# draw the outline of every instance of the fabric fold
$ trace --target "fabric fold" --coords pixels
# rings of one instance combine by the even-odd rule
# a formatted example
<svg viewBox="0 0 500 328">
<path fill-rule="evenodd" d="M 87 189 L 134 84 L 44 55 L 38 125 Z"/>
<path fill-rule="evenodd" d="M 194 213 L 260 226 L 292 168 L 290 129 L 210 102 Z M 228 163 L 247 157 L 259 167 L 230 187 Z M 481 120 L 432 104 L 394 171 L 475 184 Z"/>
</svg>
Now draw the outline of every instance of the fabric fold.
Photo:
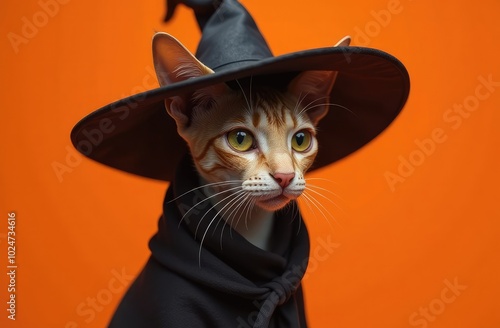
<svg viewBox="0 0 500 328">
<path fill-rule="evenodd" d="M 110 327 L 273 327 L 307 327 L 300 283 L 306 269 L 309 252 L 309 242 L 307 230 L 297 210 L 279 211 L 275 214 L 272 248 L 269 252 L 254 246 L 229 226 L 217 216 L 207 196 L 199 186 L 198 177 L 190 157 L 186 155 L 176 174 L 176 178 L 167 192 L 164 203 L 164 213 L 158 222 L 158 231 L 150 240 L 151 257 L 145 267 L 124 297 L 111 322 Z"/>
</svg>

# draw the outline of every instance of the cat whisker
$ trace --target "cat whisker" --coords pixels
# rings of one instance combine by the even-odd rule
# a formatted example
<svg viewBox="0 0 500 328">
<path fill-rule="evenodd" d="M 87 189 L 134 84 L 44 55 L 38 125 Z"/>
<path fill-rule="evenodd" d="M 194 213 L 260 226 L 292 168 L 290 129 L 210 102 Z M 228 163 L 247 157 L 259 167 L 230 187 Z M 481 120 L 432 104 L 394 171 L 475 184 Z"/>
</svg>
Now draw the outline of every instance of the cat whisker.
<svg viewBox="0 0 500 328">
<path fill-rule="evenodd" d="M 248 218 L 250 218 L 250 216 L 256 201 L 255 201 L 254 197 L 253 199 L 252 197 L 248 203 L 249 205 L 246 210 L 246 213 L 244 221 L 245 223 L 245 227 L 248 231 Z M 239 221 L 240 217 L 237 222 L 237 226 L 239 222 Z"/>
<path fill-rule="evenodd" d="M 231 227 L 235 227 L 233 224 L 235 218 L 237 213 L 239 213 L 239 218 L 240 218 L 245 209 L 248 205 L 250 203 L 249 198 L 250 200 L 250 196 L 249 194 L 245 194 L 236 201 L 240 202 L 237 205 L 225 219 L 226 223 L 229 223 L 230 228 Z M 224 225 L 221 232 L 220 244 L 222 249 L 222 239 L 225 226 L 226 225 Z M 232 230 L 234 229 L 230 229 L 230 236 L 232 239 Z M 239 220 L 238 218 L 236 225 L 237 223 L 238 225 Z"/>
<path fill-rule="evenodd" d="M 252 210 L 255 203 L 255 199 L 248 195 L 248 196 L 243 202 L 245 203 L 243 208 L 241 209 L 240 214 L 236 222 L 236 225 L 233 225 L 234 219 L 235 218 L 231 219 L 231 225 L 232 227 L 236 227 L 238 226 L 242 216 L 244 212 L 245 214 L 245 227 L 248 231 L 248 222 L 247 220 L 249 216 L 250 218 L 251 208 Z M 232 232 L 233 230 L 232 228 L 230 231 L 230 237 L 233 238 Z"/>
<path fill-rule="evenodd" d="M 304 179 L 307 181 L 312 180 L 320 180 L 330 182 L 328 183 L 338 184 L 338 183 L 332 180 L 324 178 L 308 178 Z"/>
<path fill-rule="evenodd" d="M 252 113 L 253 108 L 251 92 L 251 88 L 252 76 L 250 78 L 250 95 L 249 93 L 250 102 L 248 99 L 244 90 L 239 81 L 240 80 L 236 80 L 236 82 L 238 85 L 242 93 L 246 103 L 248 107 L 246 109 L 248 114 L 251 115 Z"/>
<path fill-rule="evenodd" d="M 327 97 L 322 97 L 313 100 L 302 108 L 302 109 L 298 114 L 298 116 L 300 116 L 305 112 L 310 109 L 313 108 L 314 104 L 318 102 L 319 101 L 326 100 L 329 98 Z M 306 93 L 306 95 L 304 97 L 308 95 Z"/>
<path fill-rule="evenodd" d="M 222 246 L 222 236 L 224 229 L 226 225 L 234 214 L 237 209 L 241 206 L 242 202 L 243 202 L 249 197 L 248 193 L 244 192 L 245 193 L 239 193 L 235 198 L 228 201 L 232 203 L 232 205 L 227 208 L 224 212 L 220 211 L 215 215 L 220 215 L 220 217 L 214 229 L 214 233 L 222 219 L 225 222 L 222 228 L 221 235 L 221 248 Z M 231 212 L 227 215 L 227 213 L 231 210 Z M 237 206 L 233 208 L 234 205 L 236 205 Z"/>
<path fill-rule="evenodd" d="M 241 205 L 243 206 L 239 212 L 240 213 L 235 225 L 233 225 L 234 219 L 235 218 L 231 218 L 231 222 L 230 226 L 233 227 L 239 226 L 238 225 L 239 223 L 242 215 L 244 214 L 242 213 L 247 213 L 248 216 L 248 207 L 249 209 L 251 202 L 252 204 L 253 197 L 252 199 L 249 193 L 246 198 L 242 201 Z M 232 233 L 233 228 L 230 231 L 230 237 L 233 238 Z"/>
<path fill-rule="evenodd" d="M 171 203 L 184 196 L 188 194 L 197 190 L 202 189 L 208 187 L 215 187 L 228 185 L 235 184 L 239 184 L 243 182 L 245 180 L 227 180 L 229 181 L 216 182 L 212 183 L 208 183 L 195 188 L 193 188 L 187 191 L 176 197 L 168 202 L 166 203 Z"/>
<path fill-rule="evenodd" d="M 333 233 L 334 230 L 329 218 L 326 215 L 321 208 L 318 207 L 314 198 L 306 192 L 303 193 L 304 199 L 305 201 L 306 199 L 306 203 L 310 204 L 309 207 L 311 211 L 314 215 L 317 223 L 319 219 L 320 216 L 321 217 L 326 221 L 328 225 L 331 232 Z M 316 214 L 319 212 L 320 215 Z"/>
<path fill-rule="evenodd" d="M 302 95 L 302 93 L 301 92 L 298 98 L 298 100 L 294 108 L 293 113 L 297 113 L 297 109 L 298 109 L 302 102 L 307 96 L 309 93 L 309 92 Z M 303 112 L 301 111 L 300 110 L 299 115 Z"/>
<path fill-rule="evenodd" d="M 234 190 L 240 189 L 242 188 L 240 184 L 239 186 L 227 189 L 220 192 L 214 194 L 210 196 L 203 199 L 194 205 L 187 211 L 185 212 L 180 221 L 178 225 L 179 228 L 180 226 L 180 225 L 183 221 L 185 217 L 191 210 L 195 208 L 202 203 L 212 198 L 228 192 L 230 192 Z"/>
<path fill-rule="evenodd" d="M 304 194 L 318 210 L 323 216 L 329 225 L 332 232 L 333 232 L 333 226 L 332 226 L 330 221 L 325 213 L 327 213 L 332 220 L 342 229 L 343 229 L 342 225 L 338 222 L 336 218 L 329 212 L 323 204 L 312 195 L 308 195 L 306 191 L 305 190 Z"/>
<path fill-rule="evenodd" d="M 205 212 L 201 218 L 200 219 L 195 230 L 195 238 L 198 234 L 198 231 L 201 224 L 203 220 L 209 212 L 213 209 L 217 208 L 218 205 L 227 201 L 229 205 L 232 202 L 227 200 L 231 198 L 232 197 L 236 197 L 245 191 L 241 190 L 237 190 L 239 191 L 234 192 L 218 201 L 214 204 L 212 202 L 212 206 L 207 210 Z M 224 204 L 222 208 L 218 210 L 217 214 L 224 209 L 227 205 L 228 204 Z"/>
<path fill-rule="evenodd" d="M 331 103 L 329 97 L 321 97 L 315 99 L 305 106 L 304 107 L 297 115 L 301 115 L 305 112 L 313 108 L 324 106 L 338 107 L 343 109 L 347 111 L 353 115 L 357 117 L 359 117 L 358 115 L 348 108 L 342 105 L 334 103 Z M 326 101 L 325 102 L 318 104 L 317 102 L 322 100 Z M 304 97 L 304 99 L 307 95 L 307 93 Z"/>
<path fill-rule="evenodd" d="M 308 182 L 306 185 L 306 188 L 315 188 L 320 190 L 326 192 L 342 201 L 346 201 L 344 199 L 337 194 L 328 189 L 318 186 Z M 322 196 L 326 198 L 328 197 L 324 196 Z"/>
<path fill-rule="evenodd" d="M 216 214 L 211 220 L 209 224 L 208 224 L 202 237 L 200 242 L 199 253 L 199 265 L 201 268 L 201 254 L 203 246 L 204 241 L 209 230 L 215 220 L 220 212 L 225 209 L 228 205 L 233 204 L 234 200 L 233 198 L 232 200 L 225 204 Z M 227 199 L 231 197 L 236 197 L 245 191 L 241 190 L 236 192 L 235 192 L 219 201 L 210 208 L 201 218 L 199 222 L 195 231 L 195 237 L 198 233 L 198 230 L 201 223 L 207 214 L 214 208 L 219 204 L 223 202 Z"/>
<path fill-rule="evenodd" d="M 306 205 L 311 213 L 315 213 L 314 209 L 310 206 L 311 201 L 308 196 L 304 191 L 301 196 L 300 200 L 303 200 Z M 314 218 L 316 221 L 317 223 L 317 218 L 315 215 Z"/>
<path fill-rule="evenodd" d="M 314 206 L 316 209 L 315 211 L 314 207 L 311 212 L 316 213 L 316 210 L 320 213 L 328 224 L 331 232 L 335 231 L 334 230 L 332 225 L 329 219 L 324 212 L 318 205 L 317 203 L 318 203 L 316 199 L 310 195 L 309 196 L 305 190 L 303 194 L 303 195 L 305 199 L 307 199 L 310 204 Z"/>
<path fill-rule="evenodd" d="M 249 195 L 248 196 L 244 201 L 246 203 L 242 209 L 238 218 L 238 220 L 236 220 L 236 225 L 233 225 L 234 221 L 234 217 L 231 221 L 231 225 L 233 228 L 238 226 L 240 223 L 241 217 L 245 212 L 245 229 L 249 230 L 248 229 L 248 218 L 249 218 L 255 204 L 255 198 L 254 198 Z M 231 237 L 232 239 L 233 237 L 233 230 L 230 230 L 229 233 Z"/>
<path fill-rule="evenodd" d="M 322 193 L 327 193 L 332 196 L 336 198 L 336 200 L 340 202 L 341 204 L 345 205 L 345 200 L 339 195 L 331 190 L 312 183 L 310 182 L 313 181 L 326 181 L 330 183 L 336 184 L 338 185 L 339 184 L 333 181 L 333 180 L 322 178 L 307 178 L 306 181 L 306 186 L 310 191 L 314 192 L 330 202 L 338 209 L 344 214 L 345 214 L 345 212 L 340 205 L 336 202 L 332 201 L 331 197 L 328 197 L 324 194 Z"/>
<path fill-rule="evenodd" d="M 292 210 L 296 209 L 295 210 L 295 215 L 293 215 L 292 219 L 292 223 L 294 219 L 295 221 L 295 217 L 298 217 L 299 223 L 297 230 L 297 235 L 299 234 L 302 223 L 302 218 L 299 211 L 297 202 L 295 201 L 293 202 L 292 203 Z"/>
<path fill-rule="evenodd" d="M 230 221 L 230 218 L 234 215 L 235 209 L 236 211 L 241 204 L 241 202 L 237 203 L 238 201 L 242 201 L 242 199 L 246 199 L 249 197 L 247 193 L 240 193 L 237 197 L 229 201 L 233 203 L 233 204 L 226 209 L 222 214 L 222 212 L 218 213 L 226 222 Z M 239 205 L 232 209 L 232 210 L 231 209 L 235 204 Z M 218 223 L 215 228 L 216 229 L 219 223 Z M 228 215 L 229 210 L 231 210 L 231 211 Z"/>
<path fill-rule="evenodd" d="M 314 201 L 318 203 L 318 204 L 332 219 L 338 226 L 340 229 L 344 230 L 344 228 L 339 218 L 339 217 L 336 216 L 332 214 L 332 212 L 328 210 L 325 206 L 323 202 L 322 202 L 318 199 L 314 197 L 312 197 Z M 331 202 L 332 204 L 343 213 L 345 213 L 341 208 L 332 201 Z M 323 197 L 325 196 L 317 192 L 315 193 L 318 194 L 318 195 Z M 310 189 L 309 189 L 308 191 L 314 191 Z M 314 195 L 309 194 L 310 197 Z"/>
<path fill-rule="evenodd" d="M 311 188 L 312 187 L 318 188 L 325 191 L 329 192 L 337 197 L 338 197 L 336 194 L 326 189 L 320 187 L 314 186 L 310 185 L 312 186 L 306 186 L 306 190 L 307 190 L 319 196 L 320 196 L 331 203 L 334 206 L 344 214 L 345 214 L 345 211 L 336 203 L 328 197 L 319 192 L 318 191 Z"/>
<path fill-rule="evenodd" d="M 328 103 L 330 104 L 325 104 L 332 107 L 338 107 L 343 109 L 350 113 L 356 117 L 359 118 L 359 116 L 354 112 L 345 106 L 335 103 Z"/>
<path fill-rule="evenodd" d="M 324 106 L 337 107 L 341 108 L 345 110 L 356 117 L 360 118 L 359 117 L 357 114 L 348 108 L 339 104 L 333 103 L 331 103 L 327 102 L 329 103 L 324 103 L 313 105 L 312 104 L 309 106 L 303 109 L 300 113 L 301 114 L 304 112 L 314 108 Z"/>
</svg>

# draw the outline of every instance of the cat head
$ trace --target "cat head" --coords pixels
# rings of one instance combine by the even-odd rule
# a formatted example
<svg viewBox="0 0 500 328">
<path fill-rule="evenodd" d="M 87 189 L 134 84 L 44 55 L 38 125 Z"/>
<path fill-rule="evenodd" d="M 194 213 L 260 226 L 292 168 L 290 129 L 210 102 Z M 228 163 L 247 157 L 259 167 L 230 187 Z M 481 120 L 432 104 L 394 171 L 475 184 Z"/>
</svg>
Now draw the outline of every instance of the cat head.
<svg viewBox="0 0 500 328">
<path fill-rule="evenodd" d="M 304 174 L 314 161 L 318 150 L 318 144 L 315 137 L 317 124 L 327 114 L 329 97 L 337 73 L 332 71 L 307 71 L 300 74 L 289 83 L 285 90 L 278 90 L 253 84 L 234 90 L 224 83 L 200 89 L 193 93 L 180 95 L 166 99 L 165 104 L 166 111 L 176 121 L 178 133 L 187 143 L 200 177 L 205 181 L 226 190 L 232 189 L 240 194 L 242 199 L 253 201 L 257 206 L 270 211 L 278 210 L 294 199 L 301 195 L 305 188 Z M 153 58 L 158 79 L 161 86 L 215 73 L 195 58 L 179 41 L 166 33 L 157 33 L 153 40 Z M 337 45 L 348 45 L 349 39 L 345 38 Z"/>
</svg>

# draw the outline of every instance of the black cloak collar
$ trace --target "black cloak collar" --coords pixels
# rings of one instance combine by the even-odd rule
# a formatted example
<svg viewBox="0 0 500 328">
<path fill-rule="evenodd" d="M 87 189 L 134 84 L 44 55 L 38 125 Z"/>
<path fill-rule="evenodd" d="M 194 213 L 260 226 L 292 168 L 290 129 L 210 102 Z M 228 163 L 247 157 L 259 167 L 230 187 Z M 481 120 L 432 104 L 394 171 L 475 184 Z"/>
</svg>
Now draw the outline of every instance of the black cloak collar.
<svg viewBox="0 0 500 328">
<path fill-rule="evenodd" d="M 212 220 L 217 214 L 199 184 L 198 176 L 190 157 L 186 157 L 178 168 L 175 179 L 167 192 L 163 207 L 164 213 L 159 221 L 158 232 L 150 239 L 151 258 L 122 301 L 112 322 L 129 323 L 135 321 L 144 324 L 138 317 L 130 318 L 131 312 L 138 312 L 137 307 L 145 308 L 146 316 L 161 316 L 154 320 L 152 326 L 175 327 L 174 322 L 183 323 L 178 327 L 306 327 L 302 293 L 300 282 L 307 266 L 309 251 L 309 241 L 307 229 L 302 221 L 296 204 L 275 214 L 275 221 L 272 234 L 272 245 L 270 251 L 263 250 L 253 245 L 219 218 Z M 179 306 L 179 297 L 185 302 L 185 306 Z M 118 317 L 129 318 L 118 322 Z M 200 253 L 200 243 L 203 238 L 203 246 Z M 146 309 L 144 303 L 151 303 Z"/>
</svg>

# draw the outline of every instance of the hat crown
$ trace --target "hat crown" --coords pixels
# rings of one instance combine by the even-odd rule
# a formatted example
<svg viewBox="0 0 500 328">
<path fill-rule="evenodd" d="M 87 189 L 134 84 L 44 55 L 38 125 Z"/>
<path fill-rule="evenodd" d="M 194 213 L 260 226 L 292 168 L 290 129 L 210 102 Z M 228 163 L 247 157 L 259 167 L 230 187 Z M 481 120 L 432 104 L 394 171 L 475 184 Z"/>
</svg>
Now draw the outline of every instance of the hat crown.
<svg viewBox="0 0 500 328">
<path fill-rule="evenodd" d="M 84 155 L 106 165 L 135 174 L 156 179 L 171 181 L 175 167 L 188 150 L 185 141 L 178 135 L 175 123 L 165 111 L 165 100 L 224 82 L 235 88 L 234 81 L 248 80 L 256 84 L 280 81 L 305 71 L 338 72 L 338 76 L 330 97 L 337 106 L 331 106 L 328 115 L 321 119 L 317 139 L 322 148 L 312 169 L 323 167 L 341 159 L 364 146 L 382 132 L 397 116 L 407 100 L 410 88 L 408 72 L 402 63 L 392 56 L 377 49 L 354 47 L 328 47 L 291 53 L 274 57 L 253 20 L 245 9 L 235 0 L 176 0 L 167 0 L 167 21 L 171 18 L 176 7 L 181 3 L 193 8 L 200 27 L 204 33 L 197 54 L 201 62 L 219 72 L 167 85 L 125 98 L 95 111 L 80 121 L 72 130 L 71 139 L 75 147 Z M 114 130 L 102 134 L 102 140 L 96 144 L 89 136 L 89 131 L 101 128 L 103 120 L 111 120 Z"/>
<path fill-rule="evenodd" d="M 196 57 L 207 66 L 215 71 L 219 71 L 240 66 L 244 66 L 253 61 L 259 61 L 266 58 L 274 57 L 268 45 L 250 14 L 240 3 L 234 0 L 223 0 L 217 9 L 207 17 L 201 16 L 207 11 L 197 13 L 197 19 L 202 31 L 202 36 L 196 52 Z"/>
</svg>

